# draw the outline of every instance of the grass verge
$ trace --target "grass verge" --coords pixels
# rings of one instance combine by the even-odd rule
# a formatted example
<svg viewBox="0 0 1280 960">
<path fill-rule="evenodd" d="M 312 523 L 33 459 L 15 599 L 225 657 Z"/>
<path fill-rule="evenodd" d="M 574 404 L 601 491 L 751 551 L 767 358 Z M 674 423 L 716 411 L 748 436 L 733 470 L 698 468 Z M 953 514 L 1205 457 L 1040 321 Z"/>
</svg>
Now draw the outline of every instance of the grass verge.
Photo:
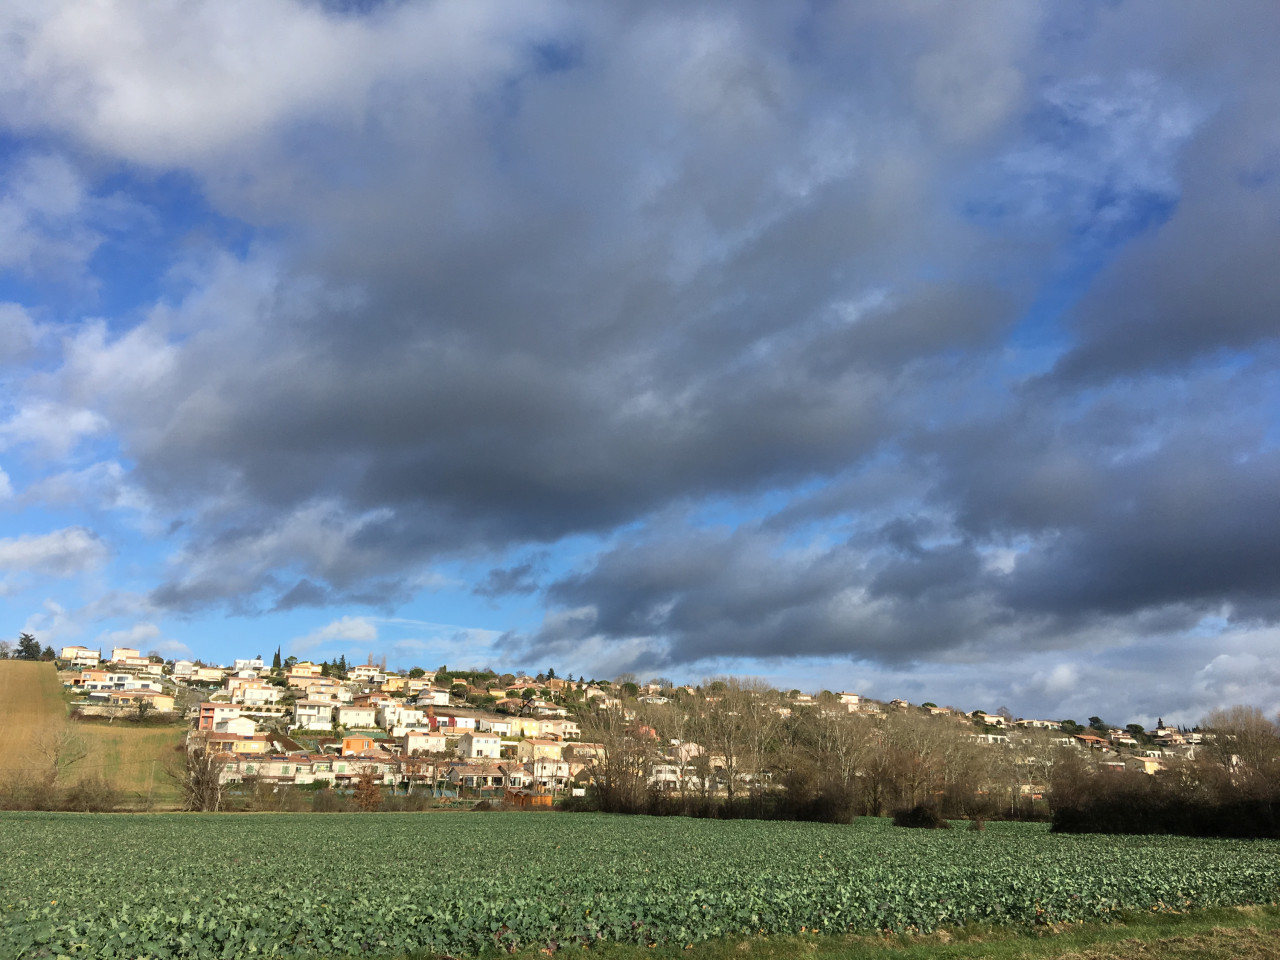
<svg viewBox="0 0 1280 960">
<path fill-rule="evenodd" d="M 565 956 L 579 955 L 608 960 L 637 960 L 641 957 L 692 960 L 791 960 L 798 957 L 807 960 L 1128 960 L 1137 956 L 1147 960 L 1274 960 L 1280 956 L 1280 906 L 1253 906 L 1174 913 L 1126 913 L 1110 923 L 1089 923 L 1031 928 L 971 926 L 927 935 L 820 937 L 731 938 L 684 947 L 666 945 L 650 948 L 617 944 L 599 944 L 588 949 L 570 948 L 557 952 Z M 514 956 L 529 960 L 551 953 L 547 948 L 522 950 Z"/>
</svg>

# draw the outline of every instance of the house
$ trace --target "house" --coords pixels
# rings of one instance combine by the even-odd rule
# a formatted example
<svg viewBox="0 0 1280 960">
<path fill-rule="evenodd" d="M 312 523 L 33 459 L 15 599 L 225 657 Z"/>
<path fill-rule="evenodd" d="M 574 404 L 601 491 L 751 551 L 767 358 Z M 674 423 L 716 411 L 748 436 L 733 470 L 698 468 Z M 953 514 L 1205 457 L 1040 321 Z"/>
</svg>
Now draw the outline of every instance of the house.
<svg viewBox="0 0 1280 960">
<path fill-rule="evenodd" d="M 538 738 L 542 733 L 542 722 L 532 717 L 514 717 L 510 722 L 512 736 Z"/>
<path fill-rule="evenodd" d="M 397 729 L 423 727 L 428 726 L 424 712 L 418 709 L 401 705 L 398 701 L 392 701 L 379 704 L 377 708 L 377 725 L 388 731 L 396 731 Z M 398 732 L 392 735 L 400 735 Z"/>
<path fill-rule="evenodd" d="M 432 705 L 437 706 L 448 706 L 450 702 L 450 695 L 448 691 L 438 688 L 428 686 L 420 689 L 416 695 L 415 702 L 420 706 Z"/>
<path fill-rule="evenodd" d="M 194 667 L 190 675 L 192 681 L 204 683 L 221 683 L 226 675 L 227 671 L 223 668 L 219 667 L 209 667 L 201 666 L 199 667 Z"/>
<path fill-rule="evenodd" d="M 461 762 L 450 765 L 446 775 L 448 780 L 456 785 L 476 789 L 499 789 L 505 786 L 506 774 L 504 768 L 496 764 L 478 762 Z"/>
<path fill-rule="evenodd" d="M 567 787 L 570 775 L 569 764 L 561 759 L 548 757 L 539 757 L 523 765 L 532 775 L 534 786 L 555 790 L 562 790 Z"/>
<path fill-rule="evenodd" d="M 194 662 L 189 660 L 178 660 L 174 662 L 172 671 L 174 678 L 186 678 L 191 676 L 195 668 Z"/>
<path fill-rule="evenodd" d="M 317 678 L 321 676 L 323 670 L 320 666 L 309 661 L 302 661 L 296 663 L 286 671 L 286 677 L 291 681 L 295 679 L 302 679 Z"/>
<path fill-rule="evenodd" d="M 242 713 L 242 706 L 225 703 L 208 701 L 200 704 L 197 722 L 197 730 L 213 731 L 219 723 L 240 717 Z"/>
<path fill-rule="evenodd" d="M 246 671 L 252 671 L 259 672 L 264 669 L 264 662 L 259 656 L 251 659 L 235 659 L 233 662 L 233 668 L 235 672 L 240 673 Z"/>
<path fill-rule="evenodd" d="M 351 681 L 375 684 L 383 684 L 388 679 L 386 673 L 377 666 L 369 664 L 355 666 L 348 670 L 348 677 Z"/>
<path fill-rule="evenodd" d="M 233 687 L 229 686 L 232 690 L 230 698 L 233 703 L 239 703 L 249 706 L 261 706 L 277 703 L 283 697 L 284 693 L 282 689 L 271 684 L 260 681 L 253 681 L 246 683 L 238 683 Z"/>
<path fill-rule="evenodd" d="M 1077 734 L 1073 738 L 1083 746 L 1103 751 L 1109 751 L 1111 746 L 1108 740 L 1092 734 Z"/>
<path fill-rule="evenodd" d="M 142 691 L 154 691 L 158 692 L 162 689 L 162 685 L 160 681 L 149 679 L 142 679 L 133 675 L 124 675 L 128 678 L 123 682 L 123 689 L 127 691 L 131 690 Z"/>
<path fill-rule="evenodd" d="M 1025 727 L 1037 729 L 1056 730 L 1060 730 L 1062 725 L 1060 721 L 1033 719 L 1027 720 L 1019 720 L 1018 724 Z"/>
<path fill-rule="evenodd" d="M 377 726 L 377 710 L 371 706 L 341 705 L 337 711 L 337 719 L 339 724 L 349 729 L 361 728 L 366 729 L 371 729 Z"/>
<path fill-rule="evenodd" d="M 658 790 L 669 792 L 679 790 L 683 784 L 686 787 L 695 786 L 699 781 L 695 771 L 692 767 L 668 763 L 656 763 L 651 766 L 647 782 L 652 787 Z"/>
<path fill-rule="evenodd" d="M 563 753 L 563 744 L 557 740 L 526 738 L 517 745 L 517 756 L 523 762 L 530 762 L 537 759 L 550 759 L 561 760 Z"/>
<path fill-rule="evenodd" d="M 73 666 L 97 666 L 101 659 L 101 655 L 99 651 L 77 645 L 75 646 L 65 646 L 61 648 L 60 659 L 70 661 Z"/>
<path fill-rule="evenodd" d="M 242 716 L 225 719 L 214 724 L 214 733 L 229 733 L 244 736 L 251 736 L 257 732 L 257 725 L 252 718 Z"/>
<path fill-rule="evenodd" d="M 139 650 L 134 648 L 122 647 L 116 647 L 112 649 L 111 662 L 123 663 L 128 660 L 134 660 L 143 659 Z"/>
<path fill-rule="evenodd" d="M 500 737 L 490 734 L 468 731 L 459 738 L 457 752 L 461 757 L 469 759 L 498 759 L 501 755 L 502 742 Z"/>
<path fill-rule="evenodd" d="M 1165 769 L 1165 761 L 1159 757 L 1142 756 L 1131 758 L 1130 763 L 1135 769 L 1138 769 L 1145 773 L 1153 775 Z"/>
<path fill-rule="evenodd" d="M 404 754 L 408 756 L 441 753 L 447 751 L 447 739 L 443 734 L 420 731 L 408 731 L 403 736 L 401 741 Z"/>
<path fill-rule="evenodd" d="M 214 733 L 209 734 L 207 739 L 210 749 L 216 752 L 223 752 L 235 754 L 265 754 L 270 752 L 272 747 L 271 738 L 264 734 L 257 734 L 246 736 L 230 733 Z"/>
<path fill-rule="evenodd" d="M 604 755 L 604 744 L 562 744 L 564 758 L 572 763 L 584 763 Z"/>
<path fill-rule="evenodd" d="M 858 710 L 862 700 L 861 696 L 855 693 L 845 692 L 840 692 L 837 696 L 840 704 L 846 707 L 848 712 L 855 712 Z"/>
<path fill-rule="evenodd" d="M 491 733 L 498 736 L 510 736 L 512 732 L 512 726 L 510 721 L 506 719 L 483 717 L 476 718 L 476 729 L 482 732 Z"/>
<path fill-rule="evenodd" d="M 83 670 L 79 676 L 71 678 L 70 685 L 74 688 L 89 690 L 110 690 L 114 689 L 123 690 L 128 682 L 133 679 L 132 674 L 122 673 L 116 673 L 100 670 Z"/>
<path fill-rule="evenodd" d="M 309 730 L 322 730 L 331 728 L 333 724 L 333 716 L 335 705 L 333 701 L 313 699 L 300 699 L 294 702 L 294 727 Z"/>
<path fill-rule="evenodd" d="M 343 736 L 339 753 L 342 757 L 370 753 L 375 751 L 382 752 L 382 742 L 372 737 L 366 736 Z"/>
<path fill-rule="evenodd" d="M 581 732 L 579 724 L 575 721 L 564 719 L 541 721 L 539 731 L 541 735 L 548 737 L 557 737 L 561 739 L 578 738 Z"/>
<path fill-rule="evenodd" d="M 476 729 L 477 723 L 475 716 L 449 711 L 442 711 L 437 713 L 437 728 L 447 733 L 457 736 L 467 731 Z"/>
<path fill-rule="evenodd" d="M 154 690 L 127 690 L 107 692 L 107 700 L 111 705 L 131 710 L 148 709 L 158 713 L 172 713 L 175 705 L 174 697 Z M 145 703 L 147 707 L 141 707 Z"/>
</svg>

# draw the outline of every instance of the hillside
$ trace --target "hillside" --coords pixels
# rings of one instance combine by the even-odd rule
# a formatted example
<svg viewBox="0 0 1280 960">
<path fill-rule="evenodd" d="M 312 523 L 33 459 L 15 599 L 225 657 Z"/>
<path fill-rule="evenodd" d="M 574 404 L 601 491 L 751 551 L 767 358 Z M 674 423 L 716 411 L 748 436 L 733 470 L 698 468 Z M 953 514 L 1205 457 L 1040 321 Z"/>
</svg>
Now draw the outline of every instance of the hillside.
<svg viewBox="0 0 1280 960">
<path fill-rule="evenodd" d="M 150 794 L 157 805 L 167 806 L 176 801 L 176 791 L 164 772 L 186 730 L 180 725 L 164 727 L 142 726 L 120 723 L 73 723 L 70 730 L 83 744 L 86 755 L 71 768 L 70 777 L 101 775 L 129 797 L 140 800 Z M 52 663 L 0 660 L 0 777 L 42 774 L 46 763 L 40 751 L 40 739 L 66 721 L 67 699 Z"/>
<path fill-rule="evenodd" d="M 65 702 L 53 663 L 4 660 L 0 662 L 0 775 L 30 769 L 36 762 L 33 756 L 37 740 L 45 731 L 66 717 Z"/>
</svg>

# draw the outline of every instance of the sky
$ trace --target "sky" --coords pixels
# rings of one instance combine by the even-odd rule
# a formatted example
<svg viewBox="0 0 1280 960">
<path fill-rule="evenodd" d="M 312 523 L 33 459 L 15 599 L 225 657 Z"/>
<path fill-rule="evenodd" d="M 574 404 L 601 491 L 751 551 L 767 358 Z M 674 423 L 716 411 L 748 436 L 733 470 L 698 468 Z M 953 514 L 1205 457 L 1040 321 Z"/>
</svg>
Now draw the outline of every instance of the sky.
<svg viewBox="0 0 1280 960">
<path fill-rule="evenodd" d="M 1280 64 L 1280 6 L 1266 2 L 921 2 L 424 2 L 12 0 L 0 18 L 0 613 L 47 644 L 126 645 L 220 662 L 261 653 L 569 674 L 698 680 L 731 672 L 805 690 L 831 689 L 1039 717 L 1192 723 L 1220 704 L 1280 709 Z"/>
</svg>

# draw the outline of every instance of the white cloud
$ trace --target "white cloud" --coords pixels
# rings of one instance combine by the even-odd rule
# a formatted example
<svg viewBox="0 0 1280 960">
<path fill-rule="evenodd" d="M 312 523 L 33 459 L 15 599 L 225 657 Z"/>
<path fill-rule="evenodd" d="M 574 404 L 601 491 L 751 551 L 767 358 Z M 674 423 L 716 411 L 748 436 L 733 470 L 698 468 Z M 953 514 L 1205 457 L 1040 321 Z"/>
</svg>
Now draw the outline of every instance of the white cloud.
<svg viewBox="0 0 1280 960">
<path fill-rule="evenodd" d="M 83 438 L 104 432 L 108 426 L 106 419 L 94 411 L 47 400 L 37 400 L 19 408 L 16 413 L 0 426 L 0 448 L 23 444 L 32 445 L 44 456 L 56 459 L 66 457 Z"/>
<path fill-rule="evenodd" d="M 53 155 L 36 155 L 23 158 L 9 170 L 0 185 L 0 267 L 31 273 L 42 270 L 62 271 L 69 267 L 77 269 L 85 263 L 101 241 L 101 236 L 86 224 L 90 200 L 81 176 L 64 157 Z"/>
<path fill-rule="evenodd" d="M 32 573 L 63 577 L 68 577 L 97 568 L 108 559 L 110 552 L 104 541 L 94 532 L 86 528 L 76 526 L 41 535 L 24 535 L 19 537 L 0 539 L 0 571 L 15 573 Z"/>
<path fill-rule="evenodd" d="M 97 643 L 104 648 L 120 646 L 130 647 L 146 651 L 154 651 L 164 654 L 189 655 L 193 652 L 185 643 L 164 636 L 159 626 L 150 622 L 140 622 L 128 628 L 101 633 L 97 638 Z"/>
<path fill-rule="evenodd" d="M 122 646 L 138 648 L 159 637 L 161 633 L 160 628 L 152 623 L 139 623 L 126 629 L 104 632 L 97 637 L 98 642 L 104 646 Z"/>
<path fill-rule="evenodd" d="M 378 630 L 376 625 L 369 617 L 345 616 L 304 636 L 295 638 L 290 644 L 290 650 L 300 653 L 329 644 L 335 644 L 346 647 L 356 643 L 366 644 L 376 642 L 378 638 Z"/>
<path fill-rule="evenodd" d="M 0 68 L 0 116 L 21 127 L 53 127 L 78 134 L 96 146 L 145 163 L 213 162 L 234 145 L 248 143 L 291 121 L 331 113 L 354 127 L 377 84 L 439 75 L 464 86 L 469 75 L 508 64 L 512 55 L 500 39 L 525 33 L 530 22 L 545 16 L 542 4 L 395 5 L 373 18 L 327 16 L 318 4 L 219 0 L 152 3 L 144 9 L 118 0 L 75 0 L 55 6 L 39 2 L 9 4 L 0 23 L 0 34 L 11 38 Z"/>
<path fill-rule="evenodd" d="M 0 363 L 16 362 L 25 359 L 42 335 L 43 331 L 39 328 L 26 309 L 15 303 L 0 303 Z"/>
</svg>

